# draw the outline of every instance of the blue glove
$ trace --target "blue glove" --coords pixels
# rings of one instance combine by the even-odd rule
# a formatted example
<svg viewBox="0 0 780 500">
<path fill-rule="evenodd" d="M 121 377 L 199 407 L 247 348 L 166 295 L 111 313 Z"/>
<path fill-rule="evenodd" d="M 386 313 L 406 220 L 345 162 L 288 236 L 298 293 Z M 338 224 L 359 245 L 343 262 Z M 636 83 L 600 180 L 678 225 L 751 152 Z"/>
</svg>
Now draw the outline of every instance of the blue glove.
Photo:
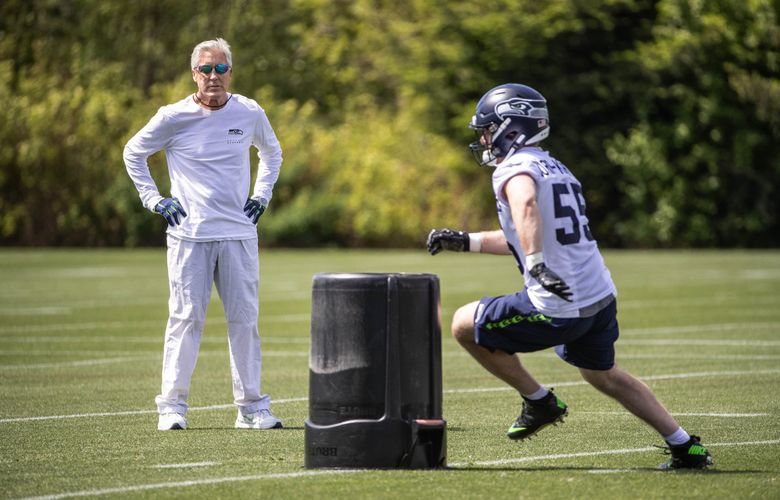
<svg viewBox="0 0 780 500">
<path fill-rule="evenodd" d="M 253 223 L 253 224 L 257 224 L 259 219 L 266 209 L 268 202 L 262 198 L 257 197 L 253 198 L 248 198 L 245 205 L 243 210 L 245 214 Z"/>
<path fill-rule="evenodd" d="M 183 218 L 187 216 L 187 215 L 180 203 L 178 199 L 174 197 L 175 198 L 165 198 L 158 203 L 154 208 L 155 212 L 163 216 L 166 220 L 169 226 L 173 227 L 174 226 L 180 224 L 179 215 Z"/>
</svg>

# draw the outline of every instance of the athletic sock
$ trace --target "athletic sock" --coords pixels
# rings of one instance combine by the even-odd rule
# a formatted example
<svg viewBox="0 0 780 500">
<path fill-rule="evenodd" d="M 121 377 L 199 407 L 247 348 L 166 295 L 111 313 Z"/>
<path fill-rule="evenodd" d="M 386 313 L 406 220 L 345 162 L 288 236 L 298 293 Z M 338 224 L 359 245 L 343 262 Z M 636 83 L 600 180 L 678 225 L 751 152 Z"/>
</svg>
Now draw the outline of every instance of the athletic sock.
<svg viewBox="0 0 780 500">
<path fill-rule="evenodd" d="M 529 395 L 523 394 L 524 397 L 529 400 L 539 400 L 543 398 L 549 394 L 549 392 L 544 386 L 540 386 L 538 390 L 533 393 Z"/>
<path fill-rule="evenodd" d="M 664 438 L 669 444 L 674 446 L 681 445 L 687 443 L 690 439 L 690 435 L 680 426 L 674 433 L 668 436 L 664 436 Z"/>
</svg>

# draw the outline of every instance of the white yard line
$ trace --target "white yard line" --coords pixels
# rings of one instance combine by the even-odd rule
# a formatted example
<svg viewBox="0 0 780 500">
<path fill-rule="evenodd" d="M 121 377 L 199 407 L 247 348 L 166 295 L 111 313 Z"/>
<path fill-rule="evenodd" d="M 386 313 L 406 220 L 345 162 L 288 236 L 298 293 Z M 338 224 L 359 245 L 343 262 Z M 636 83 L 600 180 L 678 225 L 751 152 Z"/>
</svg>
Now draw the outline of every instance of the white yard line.
<svg viewBox="0 0 780 500">
<path fill-rule="evenodd" d="M 625 337 L 620 341 L 620 345 L 680 346 L 686 345 L 720 347 L 773 347 L 780 346 L 780 341 L 747 339 L 635 339 L 630 337 L 634 335 L 646 335 L 724 331 L 742 331 L 754 329 L 767 329 L 780 328 L 780 323 L 764 322 L 762 323 L 732 323 L 624 329 Z M 26 333 L 27 335 L 17 337 L 0 335 L 0 342 L 37 343 L 104 342 L 117 341 L 115 342 L 157 344 L 161 342 L 159 337 L 121 336 L 60 336 L 29 336 L 32 332 L 102 330 L 132 327 L 159 327 L 161 321 L 155 320 L 132 322 L 92 322 L 45 325 L 0 326 L 0 333 Z M 95 366 L 108 364 L 131 362 L 143 359 L 156 359 L 156 356 L 129 356 L 61 362 L 26 364 L 0 365 L 0 370 L 49 369 L 57 368 Z M 780 355 L 703 355 L 702 358 L 729 360 L 776 360 Z M 281 343 L 300 344 L 309 344 L 309 338 L 295 337 L 263 336 L 263 342 L 271 344 Z M 281 315 L 263 315 L 264 320 L 281 322 L 292 321 L 305 321 L 309 319 L 309 314 L 285 314 Z M 270 357 L 291 357 L 308 355 L 307 351 L 269 351 L 264 354 Z M 637 354 L 627 354 L 620 357 L 627 359 L 655 359 L 657 355 Z M 223 343 L 224 339 L 211 336 L 203 338 L 202 343 Z M 224 325 L 224 318 L 212 318 L 206 322 L 210 325 Z M 463 353 L 450 353 L 444 356 L 462 356 Z M 665 357 L 670 359 L 678 356 L 670 355 Z M 684 355 L 688 358 L 697 356 Z"/>
<path fill-rule="evenodd" d="M 717 346 L 740 347 L 775 347 L 780 346 L 780 340 L 766 340 L 744 339 L 735 340 L 721 339 L 654 339 L 650 340 L 646 339 L 629 339 L 620 339 L 618 345 L 644 345 L 667 346 L 682 346 L 686 345 L 695 346 Z"/>
<path fill-rule="evenodd" d="M 75 361 L 46 363 L 24 364 L 0 365 L 0 370 L 44 369 L 70 367 L 91 366 L 136 361 L 148 359 L 162 358 L 158 355 L 147 355 L 143 356 L 133 356 L 117 357 L 96 359 Z"/>
<path fill-rule="evenodd" d="M 746 323 L 732 323 L 710 324 L 679 326 L 671 326 L 640 328 L 621 328 L 621 335 L 643 335 L 666 334 L 733 331 L 748 332 L 755 330 L 776 329 L 780 330 L 780 323 L 776 322 L 748 322 Z"/>
<path fill-rule="evenodd" d="M 645 381 L 652 380 L 668 380 L 675 379 L 720 376 L 764 375 L 769 374 L 776 374 L 780 373 L 780 369 L 770 369 L 767 370 L 717 371 L 659 375 L 638 376 L 638 378 Z M 515 390 L 508 386 L 501 386 L 499 387 L 493 387 L 462 389 L 453 389 L 442 391 L 445 393 L 470 393 L 495 392 Z M 555 387 L 570 387 L 574 386 L 589 385 L 583 379 L 578 381 L 560 382 L 555 382 L 545 383 L 546 386 Z"/>
<path fill-rule="evenodd" d="M 36 336 L 25 335 L 14 337 L 0 335 L 0 342 L 9 343 L 31 344 L 50 343 L 94 343 L 105 344 L 110 342 L 144 344 L 153 344 L 162 346 L 163 340 L 163 333 L 161 329 L 158 336 L 107 335 L 56 336 L 58 335 Z M 309 344 L 309 339 L 302 337 L 263 336 L 261 332 L 261 341 L 265 343 L 278 343 Z M 212 332 L 202 338 L 201 344 L 224 344 L 226 340 L 226 334 Z"/>
<path fill-rule="evenodd" d="M 658 359 L 662 360 L 679 359 L 694 359 L 715 360 L 738 361 L 772 361 L 780 359 L 780 354 L 775 355 L 771 354 L 747 354 L 743 355 L 739 354 L 726 354 L 722 355 L 685 353 L 677 353 L 633 354 L 628 354 L 621 352 L 617 356 L 618 361 L 629 359 Z M 532 356 L 536 359 L 546 358 L 560 362 L 560 357 L 550 350 L 524 354 L 525 357 Z M 442 353 L 443 357 L 466 358 L 470 358 L 469 353 L 464 350 L 453 351 L 453 349 Z"/>
<path fill-rule="evenodd" d="M 90 366 L 147 360 L 161 361 L 162 356 L 158 354 L 149 354 L 151 355 L 103 358 L 84 360 L 44 363 L 0 365 L 0 370 L 50 369 L 55 368 Z M 309 356 L 309 351 L 268 351 L 263 353 L 263 357 L 305 357 Z M 204 352 L 199 354 L 199 358 L 220 355 L 220 353 Z M 18 353 L 17 356 L 23 356 L 27 353 Z M 50 355 L 58 354 L 53 351 Z"/>
<path fill-rule="evenodd" d="M 593 474 L 603 474 L 622 473 L 626 473 L 637 472 L 637 469 L 593 469 L 586 472 Z"/>
<path fill-rule="evenodd" d="M 112 308 L 120 304 L 127 306 L 157 305 L 167 303 L 167 297 L 152 298 L 125 297 L 120 295 L 97 300 L 58 300 L 55 304 L 45 303 L 47 299 L 36 296 L 22 296 L 12 293 L 0 293 L 0 299 L 5 299 L 9 302 L 21 304 L 17 306 L 7 304 L 0 308 L 0 316 L 7 315 L 69 314 L 73 310 Z M 286 291 L 274 292 L 263 288 L 260 293 L 259 300 L 260 304 L 269 303 L 305 300 L 311 299 L 311 291 Z M 210 300 L 210 304 L 219 304 L 221 301 L 215 293 Z M 35 306 L 28 305 L 39 300 L 44 304 Z"/>
<path fill-rule="evenodd" d="M 448 389 L 443 391 L 444 394 L 459 394 L 482 393 L 514 391 L 514 389 L 508 386 L 495 386 L 493 387 L 465 388 L 457 389 Z M 578 381 L 545 383 L 546 386 L 557 388 L 564 387 L 569 387 L 587 385 L 589 384 L 583 380 Z M 0 423 L 2 423 L 1 419 Z"/>
<path fill-rule="evenodd" d="M 679 374 L 657 375 L 650 375 L 638 377 L 643 380 L 663 380 L 676 379 L 693 378 L 715 376 L 728 376 L 757 375 L 780 374 L 780 369 L 766 369 L 764 370 L 745 370 L 723 371 L 696 372 Z"/>
<path fill-rule="evenodd" d="M 174 482 L 145 484 L 130 486 L 79 491 L 32 497 L 27 497 L 22 500 L 55 500 L 59 499 L 103 495 L 114 495 L 153 490 L 218 484 L 222 483 L 246 481 L 276 479 L 282 479 L 341 474 L 351 474 L 370 471 L 361 469 L 330 469 L 324 470 L 284 473 L 274 473 L 245 476 L 237 476 Z"/>
<path fill-rule="evenodd" d="M 158 414 L 157 410 L 127 410 L 129 411 L 86 413 L 61 415 L 22 417 L 0 419 L 0 424 L 8 423 L 38 421 L 72 419 L 81 418 L 104 417 L 127 416 L 149 414 Z M 234 408 L 234 404 L 222 404 L 220 405 L 215 405 L 189 408 L 189 411 L 205 411 Z M 308 401 L 307 397 L 300 397 L 298 398 L 293 398 L 273 400 L 273 404 L 281 404 Z"/>
<path fill-rule="evenodd" d="M 740 354 L 726 355 L 696 354 L 687 353 L 681 354 L 624 354 L 622 353 L 617 356 L 618 360 L 633 359 L 697 359 L 716 360 L 739 361 L 763 361 L 776 360 L 780 359 L 780 355 L 761 354 L 755 355 L 738 355 Z M 557 355 L 551 354 L 549 357 L 559 359 Z"/>
<path fill-rule="evenodd" d="M 153 328 L 164 331 L 166 319 L 162 318 L 157 320 L 119 321 L 93 322 L 76 322 L 40 325 L 16 325 L 0 326 L 0 334 L 6 333 L 62 332 L 67 331 L 96 330 L 126 328 Z M 310 321 L 310 314 L 300 313 L 296 314 L 260 314 L 260 322 L 287 322 Z M 225 319 L 220 317 L 206 319 L 206 325 L 226 325 Z"/>
<path fill-rule="evenodd" d="M 770 370 L 716 371 L 698 372 L 674 374 L 642 376 L 638 377 L 643 380 L 668 380 L 690 378 L 776 374 L 780 373 L 780 369 L 768 369 Z M 17 417 L 0 419 L 0 424 L 20 422 L 82 418 L 120 416 L 136 415 L 157 413 L 156 410 L 132 410 L 128 411 L 72 414 L 66 415 Z M 452 389 L 442 391 L 446 394 L 460 394 L 507 391 L 512 390 L 509 386 L 495 387 Z M 588 385 L 584 380 L 553 383 L 545 384 L 552 387 L 566 387 Z M 200 407 L 191 407 L 189 411 L 199 411 L 232 408 L 233 404 L 224 404 Z M 273 404 L 280 404 L 309 401 L 306 396 L 286 399 L 274 400 Z"/>
<path fill-rule="evenodd" d="M 0 326 L 0 334 L 6 333 L 62 332 L 67 331 L 92 330 L 126 328 L 154 328 L 163 329 L 165 325 L 165 318 L 151 320 L 123 321 L 88 322 L 74 322 L 40 325 L 14 325 Z M 658 334 L 736 331 L 744 332 L 756 329 L 762 330 L 775 328 L 780 330 L 780 322 L 746 322 L 742 323 L 723 323 L 665 326 L 641 328 L 622 328 L 621 333 L 628 335 L 649 335 Z M 310 313 L 297 313 L 295 314 L 260 314 L 260 322 L 287 322 L 310 321 Z M 206 319 L 206 325 L 225 325 L 225 319 L 219 316 Z"/>
<path fill-rule="evenodd" d="M 96 356 L 114 352 L 123 356 L 84 360 L 31 364 L 0 365 L 0 369 L 46 368 L 65 366 L 74 366 L 94 364 L 117 363 L 142 359 L 152 359 L 161 360 L 161 354 L 137 355 L 127 351 L 83 351 L 41 350 L 30 351 L 24 350 L 0 350 L 0 356 L 17 358 L 21 356 L 71 356 L 91 354 Z M 743 361 L 769 361 L 780 360 L 780 355 L 764 354 L 749 355 L 731 354 L 727 355 L 697 354 L 686 353 L 682 354 L 667 353 L 661 354 L 628 354 L 622 353 L 618 356 L 620 360 L 631 359 L 701 359 Z M 278 357 L 288 356 L 292 357 L 309 356 L 309 350 L 293 351 L 277 351 L 267 350 L 263 352 L 263 356 Z M 263 338 L 263 343 L 276 343 L 309 344 L 303 339 L 288 339 L 275 337 L 277 338 Z M 441 353 L 446 357 L 469 358 L 469 354 L 463 350 L 451 350 Z M 551 352 L 532 353 L 536 358 L 545 357 L 553 360 L 560 361 L 559 357 Z M 227 356 L 227 352 L 200 352 L 199 357 L 222 355 Z"/>
<path fill-rule="evenodd" d="M 652 446 L 640 448 L 579 452 L 573 453 L 541 455 L 536 456 L 520 457 L 508 459 L 482 461 L 464 462 L 449 464 L 450 467 L 461 468 L 467 468 L 475 466 L 495 466 L 531 462 L 573 458 L 590 457 L 595 456 L 620 454 L 637 453 L 652 451 L 658 451 L 658 448 Z M 707 443 L 708 447 L 713 445 Z"/>
<path fill-rule="evenodd" d="M 469 462 L 450 464 L 449 467 L 491 466 L 505 465 L 529 462 L 574 458 L 608 455 L 635 453 L 653 451 L 659 451 L 656 446 L 628 449 L 607 450 L 590 452 L 579 452 L 573 453 L 545 455 L 497 460 Z M 706 443 L 707 448 L 713 447 L 730 446 L 749 446 L 772 445 L 780 444 L 780 439 L 770 440 L 739 442 L 715 443 Z"/>
<path fill-rule="evenodd" d="M 10 325 L 0 327 L 0 333 L 20 333 L 53 332 L 77 331 L 88 330 L 104 330 L 122 328 L 154 327 L 162 324 L 163 329 L 165 326 L 165 319 L 158 320 L 99 322 L 79 322 L 41 325 Z M 212 323 L 208 319 L 207 324 Z"/>
<path fill-rule="evenodd" d="M 142 360 L 153 360 L 158 361 L 162 358 L 158 353 L 142 356 L 124 356 L 83 360 L 46 363 L 0 365 L 0 370 L 48 369 L 55 368 L 88 366 L 130 362 Z M 769 361 L 780 360 L 780 355 L 761 354 L 755 355 L 735 355 L 683 354 L 619 354 L 619 360 L 636 359 L 698 359 L 736 361 Z M 263 352 L 263 357 L 309 357 L 309 351 L 277 351 L 267 350 Z M 40 356 L 63 355 L 68 353 L 60 351 L 30 352 L 20 351 L 12 353 L 5 351 L 0 351 L 0 356 Z M 299 342 L 300 339 L 264 338 L 263 343 L 287 343 L 300 344 L 308 342 Z M 465 358 L 470 356 L 464 351 L 450 351 L 441 354 L 445 357 Z M 537 357 L 542 356 L 559 361 L 559 357 L 553 353 L 533 353 Z M 215 352 L 201 352 L 199 357 L 217 356 L 223 354 Z M 74 351 L 69 354 L 85 354 Z"/>
<path fill-rule="evenodd" d="M 205 462 L 188 463 L 172 464 L 161 464 L 150 466 L 150 468 L 163 469 L 186 468 L 190 468 L 207 467 L 217 465 L 219 465 L 219 462 L 210 462 Z"/>
<path fill-rule="evenodd" d="M 687 412 L 670 412 L 671 415 L 676 416 L 716 417 L 729 418 L 739 418 L 762 417 L 770 416 L 770 413 L 709 413 Z M 632 414 L 626 411 L 577 411 L 577 414 L 612 415 L 618 415 L 631 417 L 634 418 Z"/>
<path fill-rule="evenodd" d="M 133 485 L 121 487 L 107 488 L 60 493 L 33 497 L 28 497 L 22 500 L 55 500 L 69 498 L 105 495 L 117 495 L 135 492 L 209 485 L 232 482 L 301 478 L 340 474 L 355 474 L 371 472 L 376 472 L 369 469 L 323 469 L 284 473 L 273 473 L 244 476 L 221 477 L 197 480 Z M 461 468 L 467 470 L 472 467 L 495 466 L 573 458 L 623 454 L 640 453 L 659 450 L 655 447 L 643 447 L 641 448 L 595 451 L 588 451 L 564 454 L 556 454 L 514 458 L 510 459 L 456 463 L 449 464 L 448 468 Z M 707 443 L 707 447 L 734 446 L 760 446 L 780 444 L 780 440 L 766 440 L 762 441 L 724 443 Z M 618 472 L 624 469 L 609 469 L 609 471 Z M 434 470 L 428 472 L 435 473 L 447 472 Z"/>
</svg>

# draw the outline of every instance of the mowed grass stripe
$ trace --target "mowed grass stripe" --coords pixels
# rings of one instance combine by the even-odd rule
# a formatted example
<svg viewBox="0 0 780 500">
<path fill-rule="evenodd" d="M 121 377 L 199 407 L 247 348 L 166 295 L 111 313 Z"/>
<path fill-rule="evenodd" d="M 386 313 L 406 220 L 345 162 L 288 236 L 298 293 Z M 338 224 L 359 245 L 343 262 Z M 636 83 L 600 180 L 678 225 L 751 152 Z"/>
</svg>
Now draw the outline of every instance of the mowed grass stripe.
<svg viewBox="0 0 780 500">
<path fill-rule="evenodd" d="M 669 380 L 687 378 L 713 377 L 746 376 L 773 374 L 780 374 L 780 369 L 770 369 L 768 370 L 724 371 L 714 371 L 659 375 L 639 376 L 643 380 Z M 130 410 L 118 412 L 82 413 L 78 414 L 45 416 L 16 417 L 0 419 L 0 424 L 31 421 L 54 420 L 78 418 L 107 417 L 135 415 L 156 413 L 156 410 Z M 458 394 L 513 391 L 512 387 L 504 386 L 498 387 L 453 389 L 443 390 L 444 394 Z M 552 382 L 546 385 L 557 387 L 569 387 L 589 385 L 585 380 L 578 381 Z M 233 404 L 224 404 L 202 407 L 192 407 L 189 411 L 209 410 L 231 408 Z M 307 401 L 307 397 L 299 397 L 276 400 L 271 403 L 278 404 Z"/>
<path fill-rule="evenodd" d="M 699 372 L 675 374 L 637 376 L 640 380 L 647 381 L 658 381 L 679 379 L 716 377 L 768 375 L 780 374 L 780 369 L 770 369 L 766 370 L 728 371 L 719 371 Z M 451 389 L 445 390 L 442 392 L 451 394 L 514 391 L 514 389 L 508 386 L 501 386 L 497 387 L 474 388 L 462 389 Z M 587 381 L 581 380 L 576 381 L 558 382 L 553 382 L 545 383 L 546 386 L 555 387 L 571 387 L 589 385 Z"/>
<path fill-rule="evenodd" d="M 85 360 L 27 364 L 21 363 L 6 365 L 0 365 L 0 370 L 44 369 L 93 366 L 109 364 L 115 364 L 142 361 L 152 361 L 159 362 L 163 356 L 157 354 L 145 356 L 117 357 Z M 652 359 L 659 360 L 682 359 L 693 359 L 731 361 L 771 361 L 780 360 L 780 355 L 676 355 L 656 354 L 652 355 L 638 354 L 620 354 L 620 360 L 637 359 Z M 309 357 L 309 351 L 266 351 L 262 353 L 264 357 Z M 447 358 L 469 358 L 468 352 L 446 352 L 441 355 Z M 204 352 L 199 354 L 199 358 L 217 355 L 224 356 L 220 353 L 210 352 Z M 538 359 L 559 360 L 556 355 L 538 356 Z M 15 355 L 30 355 L 22 352 Z M 58 353 L 51 352 L 47 355 L 53 355 Z"/>
<path fill-rule="evenodd" d="M 135 328 L 154 328 L 161 331 L 165 328 L 165 317 L 156 320 L 110 321 L 97 322 L 93 321 L 60 323 L 40 325 L 8 325 L 0 326 L 0 334 L 11 333 L 59 332 Z M 721 323 L 682 325 L 674 325 L 640 328 L 621 328 L 621 334 L 631 335 L 676 334 L 686 333 L 748 331 L 756 329 L 780 331 L 780 322 L 753 322 L 747 321 L 736 323 Z M 298 313 L 294 314 L 260 314 L 260 322 L 308 322 L 311 318 L 309 313 Z M 204 323 L 208 326 L 226 326 L 226 321 L 221 317 L 208 317 Z"/>
<path fill-rule="evenodd" d="M 129 486 L 60 493 L 48 495 L 29 497 L 25 497 L 20 500 L 54 500 L 79 497 L 123 494 L 153 490 L 211 485 L 232 482 L 254 481 L 274 479 L 293 479 L 297 478 L 330 475 L 365 473 L 371 471 L 362 469 L 329 469 L 325 470 L 316 470 L 301 472 L 273 473 L 243 476 L 224 477 L 164 483 L 144 484 Z"/>
<path fill-rule="evenodd" d="M 295 479 L 327 475 L 376 473 L 372 469 L 318 469 L 298 472 L 257 474 L 244 476 L 220 477 L 186 481 L 180 481 L 164 483 L 142 484 L 119 487 L 68 492 L 32 497 L 26 497 L 21 500 L 57 500 L 67 498 L 107 495 L 114 495 L 145 491 L 174 488 L 181 488 L 210 485 L 231 482 L 258 481 L 276 479 Z M 430 471 L 431 474 L 447 473 L 452 469 L 463 469 L 468 470 L 474 467 L 482 467 L 501 466 L 522 463 L 541 462 L 575 458 L 655 452 L 660 450 L 656 447 L 644 447 L 639 448 L 593 451 L 588 451 L 560 454 L 554 454 L 485 461 L 463 462 L 454 463 L 443 469 Z M 762 440 L 758 441 L 717 443 L 708 443 L 707 447 L 746 446 L 770 446 L 780 444 L 780 440 Z M 655 468 L 646 470 L 656 472 Z"/>
</svg>

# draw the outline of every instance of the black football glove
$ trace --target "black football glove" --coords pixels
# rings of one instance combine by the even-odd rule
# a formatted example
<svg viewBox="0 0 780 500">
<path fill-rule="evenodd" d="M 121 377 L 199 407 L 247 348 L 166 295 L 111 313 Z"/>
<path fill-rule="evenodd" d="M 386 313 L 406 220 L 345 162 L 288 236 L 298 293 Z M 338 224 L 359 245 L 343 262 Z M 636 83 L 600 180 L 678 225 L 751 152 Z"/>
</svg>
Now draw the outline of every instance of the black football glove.
<svg viewBox="0 0 780 500">
<path fill-rule="evenodd" d="M 172 227 L 179 225 L 182 219 L 188 215 L 184 210 L 178 199 L 174 197 L 171 198 L 165 198 L 158 203 L 154 208 L 154 212 L 155 212 L 163 216 L 166 220 L 168 225 Z"/>
<path fill-rule="evenodd" d="M 443 250 L 462 252 L 469 251 L 470 240 L 469 233 L 461 231 L 457 231 L 447 228 L 441 229 L 433 229 L 429 234 L 427 240 L 427 249 L 431 255 L 435 255 Z"/>
<path fill-rule="evenodd" d="M 249 197 L 247 200 L 243 209 L 246 216 L 251 220 L 253 224 L 257 224 L 259 219 L 267 208 L 268 203 L 265 199 L 257 197 L 253 198 Z"/>
<path fill-rule="evenodd" d="M 529 270 L 530 275 L 539 282 L 542 287 L 548 291 L 558 296 L 564 300 L 571 302 L 571 298 L 572 294 L 568 285 L 554 272 L 548 268 L 544 262 L 537 264 Z"/>
</svg>

